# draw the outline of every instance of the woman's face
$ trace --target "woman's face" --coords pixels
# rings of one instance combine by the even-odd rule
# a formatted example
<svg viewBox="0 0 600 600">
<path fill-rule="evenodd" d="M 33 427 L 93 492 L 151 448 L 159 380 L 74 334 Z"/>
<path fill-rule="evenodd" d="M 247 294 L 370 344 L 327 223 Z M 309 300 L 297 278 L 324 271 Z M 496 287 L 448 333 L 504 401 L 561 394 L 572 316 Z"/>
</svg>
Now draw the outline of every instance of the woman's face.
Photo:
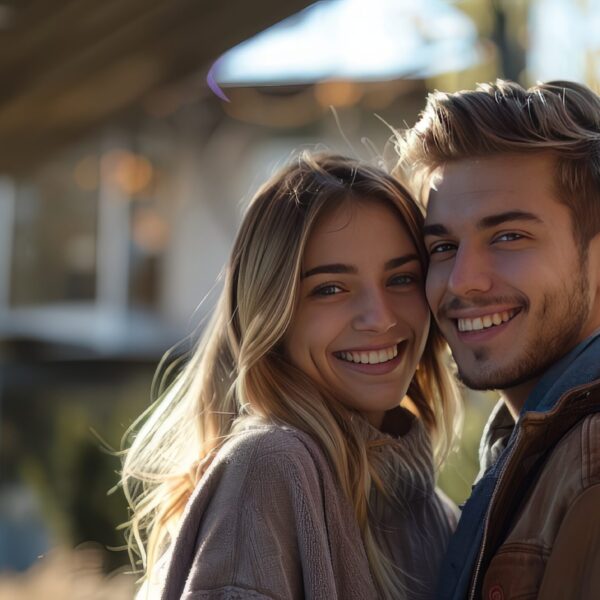
<svg viewBox="0 0 600 600">
<path fill-rule="evenodd" d="M 379 427 L 386 411 L 398 405 L 404 396 L 423 352 L 429 328 L 430 315 L 424 293 L 423 276 L 416 249 L 398 213 L 390 206 L 378 201 L 348 201 L 319 219 L 308 241 L 303 259 L 299 301 L 296 314 L 284 341 L 285 350 L 292 363 L 329 391 L 348 407 L 358 410 L 375 426 Z"/>
</svg>

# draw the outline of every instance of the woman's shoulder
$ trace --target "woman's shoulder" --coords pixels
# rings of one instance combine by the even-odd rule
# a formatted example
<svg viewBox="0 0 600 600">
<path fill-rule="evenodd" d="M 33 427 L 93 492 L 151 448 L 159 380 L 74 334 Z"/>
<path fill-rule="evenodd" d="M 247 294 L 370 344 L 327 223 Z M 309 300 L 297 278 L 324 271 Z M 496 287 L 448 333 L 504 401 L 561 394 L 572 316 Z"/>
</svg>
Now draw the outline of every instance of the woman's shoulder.
<svg viewBox="0 0 600 600">
<path fill-rule="evenodd" d="M 238 466 L 242 468 L 256 471 L 267 469 L 272 473 L 274 468 L 278 465 L 292 466 L 321 469 L 326 468 L 327 463 L 324 454 L 317 443 L 309 434 L 291 426 L 258 420 L 250 420 L 235 431 L 223 445 L 215 457 L 214 464 L 224 467 Z"/>
<path fill-rule="evenodd" d="M 223 444 L 194 490 L 186 508 L 186 528 L 195 531 L 201 522 L 211 524 L 212 529 L 219 523 L 225 523 L 224 528 L 231 528 L 233 523 L 254 523 L 258 515 L 281 515 L 281 522 L 293 522 L 295 514 L 311 505 L 318 513 L 324 493 L 330 496 L 332 501 L 340 495 L 335 479 L 321 450 L 309 435 L 294 428 L 270 423 L 253 423 L 243 429 L 239 428 Z"/>
<path fill-rule="evenodd" d="M 338 548 L 337 540 L 350 540 L 351 558 L 360 553 L 360 532 L 353 520 L 352 508 L 339 490 L 324 454 L 311 436 L 295 428 L 272 423 L 250 422 L 237 426 L 218 452 L 189 501 L 169 562 L 168 589 L 175 589 L 165 597 L 180 598 L 180 582 L 184 581 L 187 589 L 209 589 L 221 590 L 232 585 L 245 589 L 269 590 L 268 597 L 290 597 L 290 588 L 299 590 L 292 595 L 301 598 L 304 569 L 317 574 L 323 564 L 329 564 L 332 545 Z"/>
<path fill-rule="evenodd" d="M 198 485 L 195 494 L 197 501 L 202 499 L 196 496 L 214 499 L 215 495 L 226 497 L 231 501 L 235 495 L 248 499 L 257 495 L 263 496 L 265 486 L 280 489 L 296 489 L 310 495 L 320 493 L 323 484 L 329 486 L 333 478 L 331 470 L 322 450 L 310 435 L 293 427 L 259 420 L 247 420 L 249 422 L 240 424 L 218 450 L 210 465 Z"/>
</svg>

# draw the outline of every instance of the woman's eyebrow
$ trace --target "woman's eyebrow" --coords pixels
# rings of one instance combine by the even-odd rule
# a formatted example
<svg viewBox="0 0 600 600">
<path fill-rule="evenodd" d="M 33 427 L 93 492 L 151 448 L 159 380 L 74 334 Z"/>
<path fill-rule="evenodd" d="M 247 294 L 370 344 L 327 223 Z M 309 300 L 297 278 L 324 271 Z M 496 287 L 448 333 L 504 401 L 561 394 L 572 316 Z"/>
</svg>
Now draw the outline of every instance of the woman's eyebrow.
<svg viewBox="0 0 600 600">
<path fill-rule="evenodd" d="M 328 264 L 317 266 L 304 272 L 301 276 L 302 279 L 313 275 L 325 273 L 332 274 L 338 274 L 342 273 L 347 274 L 355 274 L 359 271 L 355 266 L 338 263 Z"/>
<path fill-rule="evenodd" d="M 318 274 L 357 274 L 358 270 L 356 266 L 339 263 L 333 263 L 331 264 L 319 265 L 304 272 L 301 276 L 302 279 Z M 419 261 L 419 258 L 416 254 L 413 253 L 394 258 L 387 261 L 384 265 L 384 270 L 388 270 L 396 268 L 406 263 L 413 261 Z"/>
<path fill-rule="evenodd" d="M 416 261 L 420 263 L 420 260 L 417 254 L 413 253 L 394 258 L 386 262 L 383 269 L 388 270 L 393 269 L 403 265 L 409 262 Z"/>
</svg>

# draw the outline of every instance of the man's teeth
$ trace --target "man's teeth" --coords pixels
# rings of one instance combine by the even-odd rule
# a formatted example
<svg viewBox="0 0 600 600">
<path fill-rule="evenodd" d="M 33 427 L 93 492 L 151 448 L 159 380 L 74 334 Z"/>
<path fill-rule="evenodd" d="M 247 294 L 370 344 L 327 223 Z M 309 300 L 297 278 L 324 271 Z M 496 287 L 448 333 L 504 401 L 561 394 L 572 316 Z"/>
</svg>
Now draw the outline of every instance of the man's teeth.
<svg viewBox="0 0 600 600">
<path fill-rule="evenodd" d="M 397 344 L 388 348 L 375 351 L 368 351 L 337 352 L 336 355 L 340 358 L 349 362 L 367 364 L 377 364 L 389 361 L 398 355 L 398 349 Z"/>
<path fill-rule="evenodd" d="M 461 319 L 458 319 L 458 328 L 460 332 L 482 330 L 494 326 L 499 325 L 510 320 L 518 311 L 514 309 L 510 311 L 504 311 L 499 313 L 495 313 L 472 319 L 465 318 Z"/>
</svg>

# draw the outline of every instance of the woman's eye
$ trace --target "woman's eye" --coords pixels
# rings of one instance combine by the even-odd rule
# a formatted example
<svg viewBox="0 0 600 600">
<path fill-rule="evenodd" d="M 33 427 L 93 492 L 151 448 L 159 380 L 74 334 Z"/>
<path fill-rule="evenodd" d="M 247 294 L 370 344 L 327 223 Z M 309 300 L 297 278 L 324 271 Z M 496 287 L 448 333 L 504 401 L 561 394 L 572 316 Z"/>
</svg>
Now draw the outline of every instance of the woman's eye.
<svg viewBox="0 0 600 600">
<path fill-rule="evenodd" d="M 313 291 L 311 295 L 318 296 L 328 296 L 335 295 L 343 291 L 341 287 L 337 285 L 329 284 L 330 285 L 325 285 L 317 288 Z"/>
<path fill-rule="evenodd" d="M 393 285 L 409 285 L 415 282 L 418 279 L 413 275 L 404 274 L 398 275 L 393 277 L 390 282 Z"/>
</svg>

